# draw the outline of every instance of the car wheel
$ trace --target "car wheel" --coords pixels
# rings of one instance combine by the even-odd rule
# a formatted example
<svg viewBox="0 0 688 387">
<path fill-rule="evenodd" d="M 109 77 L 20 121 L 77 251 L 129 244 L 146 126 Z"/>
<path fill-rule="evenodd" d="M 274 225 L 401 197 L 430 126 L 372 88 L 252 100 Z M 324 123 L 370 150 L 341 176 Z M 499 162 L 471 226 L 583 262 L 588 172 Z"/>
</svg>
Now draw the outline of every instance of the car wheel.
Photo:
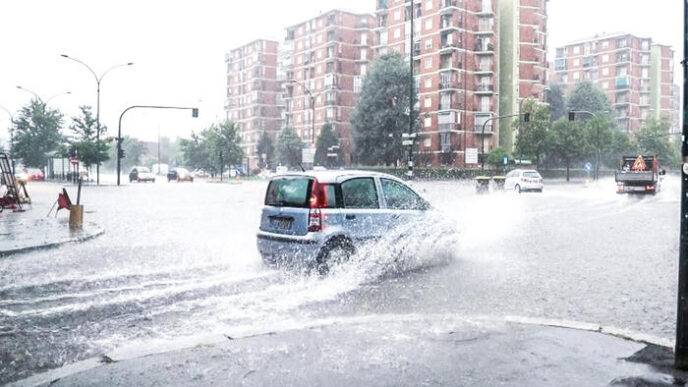
<svg viewBox="0 0 688 387">
<path fill-rule="evenodd" d="M 345 240 L 337 240 L 327 245 L 317 259 L 317 269 L 319 274 L 324 275 L 326 274 L 334 267 L 341 264 L 346 263 L 355 252 L 355 251 L 351 243 Z"/>
<path fill-rule="evenodd" d="M 522 191 L 520 185 L 517 184 L 514 188 L 514 191 L 520 194 Z"/>
</svg>

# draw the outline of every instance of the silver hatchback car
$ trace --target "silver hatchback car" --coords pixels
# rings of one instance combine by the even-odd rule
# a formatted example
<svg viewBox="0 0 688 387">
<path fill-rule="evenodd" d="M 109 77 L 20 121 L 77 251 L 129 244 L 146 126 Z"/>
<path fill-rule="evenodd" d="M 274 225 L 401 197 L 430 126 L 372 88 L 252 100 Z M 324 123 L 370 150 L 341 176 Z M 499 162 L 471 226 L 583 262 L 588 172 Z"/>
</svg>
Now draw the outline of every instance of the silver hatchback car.
<svg viewBox="0 0 688 387">
<path fill-rule="evenodd" d="M 348 259 L 361 243 L 379 238 L 396 226 L 423 215 L 430 208 L 429 203 L 402 181 L 390 175 L 372 172 L 339 170 L 335 171 L 313 171 L 283 175 L 273 178 L 268 185 L 257 238 L 258 249 L 265 264 L 276 264 L 302 265 L 306 267 L 316 267 L 324 273 L 331 265 Z"/>
</svg>

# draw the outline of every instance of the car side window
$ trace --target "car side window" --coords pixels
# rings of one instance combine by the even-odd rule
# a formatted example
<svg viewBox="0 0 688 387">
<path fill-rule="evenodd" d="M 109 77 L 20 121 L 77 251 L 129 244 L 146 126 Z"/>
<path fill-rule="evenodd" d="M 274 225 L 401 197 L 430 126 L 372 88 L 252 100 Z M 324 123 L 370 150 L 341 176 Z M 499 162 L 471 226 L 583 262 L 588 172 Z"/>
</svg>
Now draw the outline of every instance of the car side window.
<svg viewBox="0 0 688 387">
<path fill-rule="evenodd" d="M 355 178 L 341 182 L 341 189 L 344 208 L 353 208 L 362 209 L 379 208 L 377 193 L 374 180 L 373 178 Z"/>
<path fill-rule="evenodd" d="M 421 210 L 424 206 L 424 201 L 414 192 L 406 186 L 396 181 L 388 179 L 381 179 L 382 190 L 388 209 L 407 210 Z"/>
</svg>

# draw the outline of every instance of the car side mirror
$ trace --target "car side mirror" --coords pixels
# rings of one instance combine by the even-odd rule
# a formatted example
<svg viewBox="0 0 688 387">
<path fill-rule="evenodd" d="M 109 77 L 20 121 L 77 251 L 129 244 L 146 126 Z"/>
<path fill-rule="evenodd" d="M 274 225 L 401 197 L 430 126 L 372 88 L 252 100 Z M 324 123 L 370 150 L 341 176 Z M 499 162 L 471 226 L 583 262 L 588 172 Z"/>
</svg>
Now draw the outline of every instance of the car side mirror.
<svg viewBox="0 0 688 387">
<path fill-rule="evenodd" d="M 667 170 L 663 169 L 659 171 L 659 175 L 666 175 L 666 171 Z"/>
</svg>

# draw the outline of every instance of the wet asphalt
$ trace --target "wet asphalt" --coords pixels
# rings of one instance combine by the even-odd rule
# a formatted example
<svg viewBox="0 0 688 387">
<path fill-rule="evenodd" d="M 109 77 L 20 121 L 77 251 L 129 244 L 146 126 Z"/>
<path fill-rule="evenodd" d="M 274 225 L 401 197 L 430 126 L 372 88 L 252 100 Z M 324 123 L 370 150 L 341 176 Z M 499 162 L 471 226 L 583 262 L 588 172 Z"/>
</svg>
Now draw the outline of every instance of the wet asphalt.
<svg viewBox="0 0 688 387">
<path fill-rule="evenodd" d="M 360 249 L 356 257 L 326 277 L 264 267 L 255 248 L 255 237 L 266 181 L 245 181 L 232 184 L 178 183 L 133 184 L 122 187 L 85 187 L 82 196 L 88 221 L 94 221 L 106 230 L 104 235 L 84 243 L 0 258 L 0 384 L 127 345 L 150 347 L 166 341 L 212 332 L 224 332 L 247 327 L 268 329 L 332 317 L 408 314 L 450 314 L 460 316 L 516 316 L 591 322 L 671 340 L 674 331 L 678 240 L 679 180 L 668 176 L 662 192 L 648 197 L 616 195 L 611 179 L 585 185 L 547 182 L 543 194 L 517 194 L 509 192 L 476 195 L 470 182 L 416 182 L 412 183 L 436 208 L 432 218 L 409 228 L 412 238 L 402 243 L 385 241 Z M 49 183 L 30 184 L 35 212 L 47 212 L 61 186 Z"/>
</svg>

